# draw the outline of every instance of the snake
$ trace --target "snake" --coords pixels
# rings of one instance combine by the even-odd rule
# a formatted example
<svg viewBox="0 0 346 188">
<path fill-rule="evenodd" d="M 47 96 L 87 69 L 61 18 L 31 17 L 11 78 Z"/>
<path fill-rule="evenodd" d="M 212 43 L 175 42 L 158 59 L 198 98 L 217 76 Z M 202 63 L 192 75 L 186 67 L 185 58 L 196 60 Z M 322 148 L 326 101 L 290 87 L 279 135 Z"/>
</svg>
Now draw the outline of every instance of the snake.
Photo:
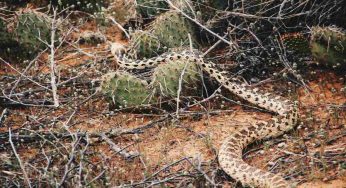
<svg viewBox="0 0 346 188">
<path fill-rule="evenodd" d="M 222 143 L 219 149 L 218 160 L 220 167 L 231 177 L 242 184 L 253 187 L 284 188 L 290 187 L 293 185 L 279 174 L 275 174 L 252 166 L 246 163 L 242 158 L 243 152 L 247 146 L 256 141 L 277 137 L 293 129 L 297 124 L 299 112 L 298 111 L 298 101 L 285 100 L 280 96 L 274 94 L 259 92 L 259 89 L 250 87 L 241 83 L 234 78 L 229 77 L 217 67 L 215 63 L 210 61 L 205 61 L 201 54 L 197 51 L 183 51 L 181 52 L 168 52 L 155 57 L 143 60 L 133 60 L 122 57 L 117 59 L 119 67 L 126 69 L 140 69 L 153 68 L 162 63 L 172 62 L 178 60 L 195 63 L 212 78 L 216 80 L 220 85 L 239 97 L 252 104 L 272 112 L 273 115 L 269 121 L 258 121 L 246 127 L 242 127 L 231 133 L 227 137 Z"/>
</svg>

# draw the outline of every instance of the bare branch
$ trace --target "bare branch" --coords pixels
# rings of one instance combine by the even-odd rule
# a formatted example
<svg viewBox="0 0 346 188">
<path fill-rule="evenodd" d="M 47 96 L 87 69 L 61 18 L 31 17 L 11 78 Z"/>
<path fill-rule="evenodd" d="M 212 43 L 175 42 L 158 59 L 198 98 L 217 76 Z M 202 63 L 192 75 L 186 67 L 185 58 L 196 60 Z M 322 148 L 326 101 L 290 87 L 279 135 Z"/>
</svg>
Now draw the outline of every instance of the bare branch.
<svg viewBox="0 0 346 188">
<path fill-rule="evenodd" d="M 15 147 L 12 141 L 12 135 L 11 128 L 8 129 L 9 137 L 9 142 L 12 148 L 13 152 L 16 157 L 19 164 L 22 170 L 24 177 L 25 180 L 27 184 L 27 186 L 31 188 L 32 187 L 31 184 L 30 180 L 23 164 L 20 158 L 20 157 L 16 151 Z"/>
<path fill-rule="evenodd" d="M 50 66 L 51 84 L 52 92 L 54 104 L 54 107 L 58 107 L 59 105 L 59 97 L 57 93 L 56 77 L 55 72 L 56 74 L 55 56 L 55 40 L 56 26 L 56 22 L 57 10 L 53 8 L 53 12 L 54 14 L 51 25 L 51 42 L 49 48 L 50 46 Z"/>
</svg>

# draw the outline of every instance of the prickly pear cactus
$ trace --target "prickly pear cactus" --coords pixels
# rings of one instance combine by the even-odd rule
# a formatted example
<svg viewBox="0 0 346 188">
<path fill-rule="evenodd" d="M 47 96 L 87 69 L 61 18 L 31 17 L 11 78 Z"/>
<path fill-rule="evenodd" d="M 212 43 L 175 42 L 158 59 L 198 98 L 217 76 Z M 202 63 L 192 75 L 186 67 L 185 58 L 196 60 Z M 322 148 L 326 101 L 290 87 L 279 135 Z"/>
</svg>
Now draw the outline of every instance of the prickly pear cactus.
<svg viewBox="0 0 346 188">
<path fill-rule="evenodd" d="M 314 59 L 320 63 L 326 64 L 328 66 L 336 69 L 337 68 L 346 68 L 346 58 L 345 54 L 341 54 L 334 50 L 327 47 L 327 46 L 320 44 L 316 42 L 313 42 L 311 45 L 311 49 Z"/>
<path fill-rule="evenodd" d="M 149 83 L 136 77 L 126 72 L 113 72 L 105 75 L 102 79 L 103 80 L 100 87 L 101 92 L 106 96 L 110 103 L 116 107 L 116 108 L 133 107 L 141 105 L 150 103 L 155 101 L 155 99 L 151 97 L 151 94 L 147 87 Z"/>
<path fill-rule="evenodd" d="M 5 58 L 5 60 L 9 60 L 9 58 L 8 58 L 11 54 L 12 48 L 17 44 L 15 40 L 14 40 L 12 35 L 8 32 L 6 28 L 6 24 L 0 19 L 0 47 L 1 45 L 0 52 L 0 57 Z"/>
<path fill-rule="evenodd" d="M 108 7 L 106 9 L 104 13 L 107 15 L 111 15 L 119 24 L 124 26 L 127 23 L 132 19 L 136 19 L 136 6 L 134 2 L 136 0 L 111 0 Z"/>
<path fill-rule="evenodd" d="M 128 53 L 129 57 L 133 58 L 134 59 L 140 59 L 153 57 L 164 52 L 166 50 L 161 43 L 157 37 L 149 32 L 145 31 L 138 30 L 131 34 L 131 39 L 129 43 L 129 49 Z"/>
<path fill-rule="evenodd" d="M 191 42 L 194 47 L 197 48 L 199 44 L 196 37 L 195 33 L 195 29 L 192 23 L 176 12 L 169 11 L 164 13 L 157 17 L 153 23 L 149 26 L 148 30 L 142 31 L 135 31 L 132 35 L 130 43 L 129 52 L 131 58 L 138 58 L 136 59 L 148 58 L 156 56 L 168 51 L 168 49 L 173 48 L 181 47 L 190 45 L 189 33 L 191 37 Z"/>
<path fill-rule="evenodd" d="M 12 40 L 13 35 L 12 37 L 11 34 L 7 31 L 6 26 L 6 25 L 2 19 L 0 19 L 0 43 L 3 49 L 3 46 L 11 42 Z M 3 50 L 2 48 L 1 50 Z"/>
<path fill-rule="evenodd" d="M 157 36 L 160 41 L 165 47 L 170 48 L 185 46 L 188 46 L 190 43 L 189 38 L 189 34 L 190 34 L 193 46 L 198 44 L 195 34 L 195 29 L 193 25 L 190 21 L 186 19 L 178 13 L 173 11 L 169 11 L 157 17 L 153 24 L 151 25 L 151 29 L 150 29 L 155 36 Z"/>
<path fill-rule="evenodd" d="M 45 43 L 44 42 L 50 43 L 50 36 L 51 32 L 50 25 L 50 18 L 42 13 L 40 13 L 33 11 L 29 11 L 18 16 L 17 25 L 17 27 L 15 31 L 16 35 L 17 35 L 18 41 L 21 45 L 27 49 L 29 54 L 34 54 L 38 51 L 46 48 L 47 47 Z"/>
<path fill-rule="evenodd" d="M 4 59 L 9 62 L 19 62 L 23 60 L 28 59 L 30 56 L 27 49 L 20 45 L 16 39 L 16 38 L 13 33 L 7 31 L 7 26 L 0 18 L 0 56 Z"/>
<path fill-rule="evenodd" d="M 179 85 L 180 80 L 182 80 L 181 84 L 181 96 L 193 96 L 200 95 L 200 91 L 199 86 L 201 86 L 201 75 L 198 67 L 195 63 L 191 62 L 186 62 L 183 60 L 176 60 L 178 61 L 169 62 L 164 64 L 160 64 L 159 66 L 155 68 L 152 81 L 150 84 L 150 88 L 154 89 L 156 95 L 162 98 L 169 98 L 176 97 L 178 93 Z M 182 75 L 182 79 L 181 78 Z"/>
<path fill-rule="evenodd" d="M 345 46 L 346 48 L 346 33 L 342 29 L 335 27 L 313 27 L 312 30 L 311 35 L 311 40 L 314 41 L 326 44 L 328 44 L 332 47 L 337 51 L 341 53 L 346 51 Z"/>
<path fill-rule="evenodd" d="M 138 13 L 144 18 L 150 18 L 154 17 L 163 12 L 167 11 L 169 8 L 169 7 L 168 3 L 164 0 L 137 0 L 137 3 L 136 8 Z"/>
<path fill-rule="evenodd" d="M 346 68 L 346 33 L 340 29 L 333 27 L 313 27 L 311 35 L 311 51 L 313 56 L 318 62 L 327 64 L 327 65 L 332 67 L 337 68 L 341 67 Z"/>
<path fill-rule="evenodd" d="M 100 12 L 108 6 L 109 2 L 108 0 L 51 0 L 51 4 L 61 10 L 68 8 L 71 10 L 77 10 L 90 13 Z"/>
</svg>

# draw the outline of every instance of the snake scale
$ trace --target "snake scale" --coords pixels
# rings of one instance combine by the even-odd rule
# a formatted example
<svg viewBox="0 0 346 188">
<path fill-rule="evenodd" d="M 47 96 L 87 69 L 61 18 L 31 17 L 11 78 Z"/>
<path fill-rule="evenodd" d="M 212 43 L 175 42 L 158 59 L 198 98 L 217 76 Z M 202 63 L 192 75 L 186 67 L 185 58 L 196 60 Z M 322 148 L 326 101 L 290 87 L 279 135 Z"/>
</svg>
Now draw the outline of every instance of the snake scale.
<svg viewBox="0 0 346 188">
<path fill-rule="evenodd" d="M 247 146 L 255 141 L 279 136 L 288 131 L 294 128 L 297 123 L 298 117 L 298 102 L 294 102 L 287 100 L 283 100 L 280 96 L 276 96 L 272 94 L 261 94 L 256 89 L 252 89 L 243 84 L 241 84 L 234 79 L 229 78 L 219 70 L 213 62 L 206 61 L 196 52 L 185 51 L 185 52 L 175 53 L 166 53 L 156 57 L 144 60 L 138 60 L 134 61 L 122 58 L 117 59 L 119 66 L 126 69 L 139 69 L 152 68 L 161 63 L 177 60 L 183 60 L 196 63 L 204 71 L 211 77 L 217 80 L 221 85 L 232 93 L 253 104 L 277 114 L 268 121 L 259 121 L 247 127 L 243 127 L 232 133 L 223 141 L 219 151 L 218 158 L 221 168 L 230 176 L 244 185 L 255 187 L 285 188 L 291 186 L 289 182 L 279 175 L 264 171 L 249 165 L 243 161 L 242 156 L 243 151 Z"/>
</svg>

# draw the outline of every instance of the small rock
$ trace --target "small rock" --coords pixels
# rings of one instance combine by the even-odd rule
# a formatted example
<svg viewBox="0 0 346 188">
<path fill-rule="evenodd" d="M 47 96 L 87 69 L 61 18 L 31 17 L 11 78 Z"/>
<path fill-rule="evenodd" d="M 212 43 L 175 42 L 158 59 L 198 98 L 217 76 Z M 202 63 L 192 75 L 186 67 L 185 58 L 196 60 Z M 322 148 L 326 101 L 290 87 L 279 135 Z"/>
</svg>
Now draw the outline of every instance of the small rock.
<svg viewBox="0 0 346 188">
<path fill-rule="evenodd" d="M 256 78 L 251 78 L 250 82 L 251 81 L 253 83 L 257 83 L 261 80 L 260 79 Z"/>
<path fill-rule="evenodd" d="M 282 142 L 278 144 L 279 149 L 280 148 L 282 148 L 286 147 L 286 143 Z"/>
<path fill-rule="evenodd" d="M 110 42 L 110 46 L 111 54 L 115 57 L 116 57 L 124 53 L 126 50 L 124 46 L 125 45 L 119 44 L 121 43 L 112 42 L 111 44 Z"/>
</svg>

